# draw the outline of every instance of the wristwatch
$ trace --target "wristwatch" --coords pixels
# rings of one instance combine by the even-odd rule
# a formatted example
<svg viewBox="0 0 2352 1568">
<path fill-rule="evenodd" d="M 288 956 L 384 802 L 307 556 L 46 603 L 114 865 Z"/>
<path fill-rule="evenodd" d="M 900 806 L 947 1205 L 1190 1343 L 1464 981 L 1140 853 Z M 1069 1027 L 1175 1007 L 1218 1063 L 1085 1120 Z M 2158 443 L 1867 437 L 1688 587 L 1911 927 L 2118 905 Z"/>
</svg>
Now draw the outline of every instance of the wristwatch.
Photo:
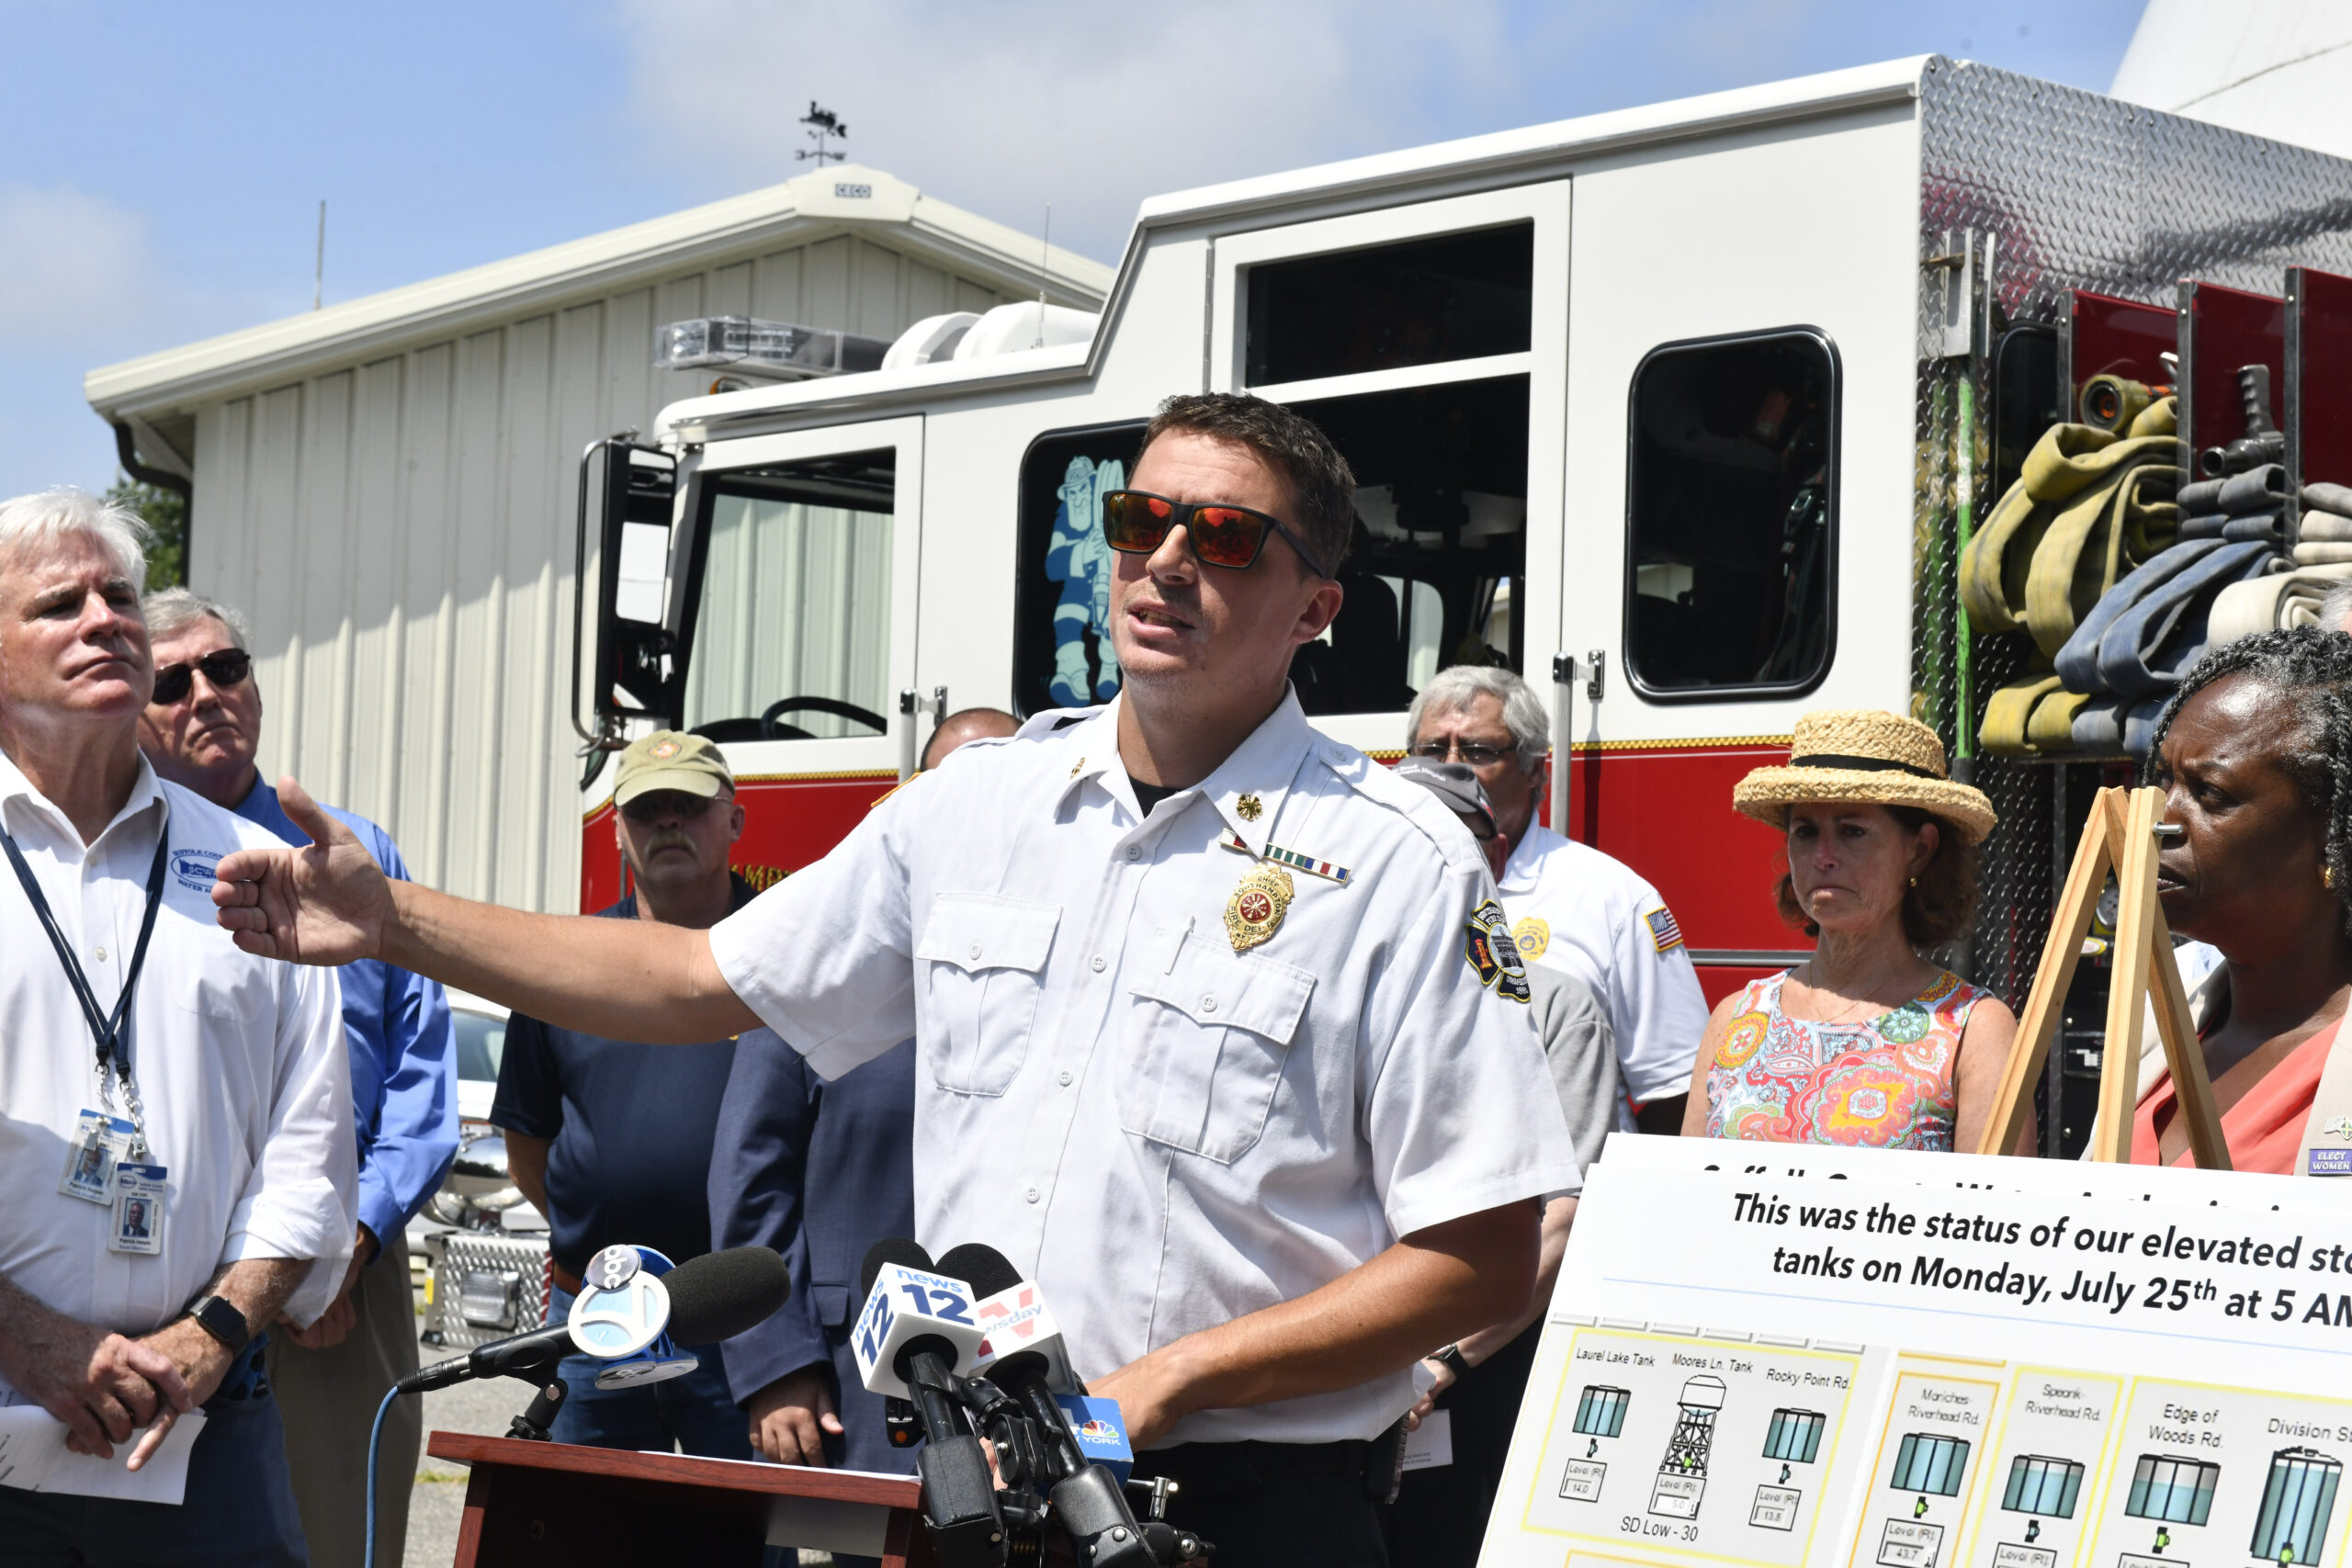
<svg viewBox="0 0 2352 1568">
<path fill-rule="evenodd" d="M 247 1348 L 251 1337 L 244 1313 L 232 1303 L 218 1295 L 205 1295 L 190 1304 L 183 1314 L 194 1319 L 202 1329 L 230 1350 L 232 1356 Z"/>
<path fill-rule="evenodd" d="M 1448 1345 L 1431 1354 L 1428 1359 L 1444 1364 L 1458 1379 L 1471 1369 L 1461 1349 L 1459 1343 L 1455 1342 Z"/>
</svg>

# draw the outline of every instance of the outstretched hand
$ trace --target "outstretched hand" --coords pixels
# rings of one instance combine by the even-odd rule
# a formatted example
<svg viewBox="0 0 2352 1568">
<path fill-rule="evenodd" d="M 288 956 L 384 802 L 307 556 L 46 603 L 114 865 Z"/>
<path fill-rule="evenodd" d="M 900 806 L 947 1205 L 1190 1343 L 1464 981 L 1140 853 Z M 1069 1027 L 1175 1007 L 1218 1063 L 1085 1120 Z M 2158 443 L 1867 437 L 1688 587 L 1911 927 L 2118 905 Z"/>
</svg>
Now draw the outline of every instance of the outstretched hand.
<svg viewBox="0 0 2352 1568">
<path fill-rule="evenodd" d="M 297 782 L 288 776 L 278 783 L 280 803 L 288 817 L 314 841 L 308 847 L 238 851 L 219 863 L 212 896 L 220 921 L 242 950 L 257 955 L 317 965 L 337 965 L 379 955 L 393 913 L 390 883 L 368 851 L 350 830 L 326 814 Z"/>
</svg>

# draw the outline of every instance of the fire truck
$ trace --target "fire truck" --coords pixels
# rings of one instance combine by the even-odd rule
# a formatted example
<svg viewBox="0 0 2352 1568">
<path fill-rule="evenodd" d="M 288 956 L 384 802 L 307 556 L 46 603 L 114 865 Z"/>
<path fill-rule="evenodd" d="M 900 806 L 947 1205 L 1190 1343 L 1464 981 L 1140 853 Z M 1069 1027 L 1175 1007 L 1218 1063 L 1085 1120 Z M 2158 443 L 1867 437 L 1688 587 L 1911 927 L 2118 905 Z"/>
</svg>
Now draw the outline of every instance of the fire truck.
<svg viewBox="0 0 2352 1568">
<path fill-rule="evenodd" d="M 1994 755 L 1978 736 L 1987 696 L 2022 666 L 2007 641 L 1973 637 L 1954 599 L 1957 556 L 2039 435 L 2103 372 L 2179 391 L 2186 444 L 2236 437 L 2235 369 L 2267 362 L 2294 415 L 2303 352 L 2336 332 L 2287 298 L 2290 267 L 2352 272 L 2352 164 L 1984 66 L 1933 55 L 1336 164 L 1148 200 L 1099 317 L 1027 304 L 924 321 L 888 346 L 740 319 L 679 323 L 664 332 L 665 363 L 711 367 L 713 393 L 665 408 L 653 430 L 595 444 L 582 461 L 579 727 L 584 739 L 582 908 L 619 895 L 608 751 L 652 725 L 690 728 L 722 743 L 749 813 L 738 863 L 763 885 L 820 858 L 906 773 L 941 716 L 977 704 L 1023 714 L 1102 703 L 1117 690 L 1098 496 L 1123 483 L 1146 420 L 1170 392 L 1243 389 L 1300 409 L 1327 431 L 1354 468 L 1358 525 L 1338 620 L 1293 666 L 1295 689 L 1318 728 L 1380 758 L 1400 754 L 1413 691 L 1453 662 L 1508 664 L 1552 695 L 1551 823 L 1635 867 L 1671 904 L 1711 998 L 1804 954 L 1772 907 L 1779 839 L 1731 811 L 1734 781 L 1785 753 L 1794 717 L 1808 707 L 1882 707 L 1925 718 L 1999 811 L 1978 926 L 1951 960 L 2015 1002 L 2031 983 L 2052 896 L 2094 790 L 2129 769 L 2124 757 Z M 2095 1071 L 2096 1010 L 2087 1044 L 2052 1056 Z"/>
</svg>

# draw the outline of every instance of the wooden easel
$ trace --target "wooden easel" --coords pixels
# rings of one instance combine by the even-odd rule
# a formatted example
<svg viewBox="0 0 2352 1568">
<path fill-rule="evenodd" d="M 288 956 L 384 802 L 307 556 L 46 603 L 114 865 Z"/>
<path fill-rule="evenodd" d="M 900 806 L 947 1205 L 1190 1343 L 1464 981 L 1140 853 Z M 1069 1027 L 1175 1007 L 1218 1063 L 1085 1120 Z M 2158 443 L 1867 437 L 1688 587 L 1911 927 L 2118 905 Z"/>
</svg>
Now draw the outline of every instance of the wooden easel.
<svg viewBox="0 0 2352 1568">
<path fill-rule="evenodd" d="M 2111 869 L 2118 876 L 2120 897 L 2100 1083 L 2099 1108 L 2089 1156 L 2097 1161 L 2129 1162 L 2146 1011 L 2150 1000 L 2197 1166 L 2210 1170 L 2233 1168 L 2155 886 L 2163 791 L 2102 788 L 2094 806 L 2052 919 L 2045 947 L 1979 1153 L 2007 1153 L 2017 1146 L 2106 877 Z"/>
</svg>

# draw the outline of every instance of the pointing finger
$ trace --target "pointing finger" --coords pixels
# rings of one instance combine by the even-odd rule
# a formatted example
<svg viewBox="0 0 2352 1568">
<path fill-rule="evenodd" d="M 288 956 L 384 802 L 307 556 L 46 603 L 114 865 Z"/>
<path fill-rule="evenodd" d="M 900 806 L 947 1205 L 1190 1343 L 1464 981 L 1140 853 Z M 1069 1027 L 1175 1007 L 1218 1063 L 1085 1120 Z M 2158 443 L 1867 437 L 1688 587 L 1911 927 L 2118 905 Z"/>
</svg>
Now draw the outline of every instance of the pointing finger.
<svg viewBox="0 0 2352 1568">
<path fill-rule="evenodd" d="M 160 1447 L 176 1421 L 177 1412 L 167 1408 L 145 1431 L 128 1459 L 126 1468 L 133 1472 L 139 1471 Z"/>
<path fill-rule="evenodd" d="M 278 785 L 280 803 L 288 816 L 311 840 L 316 846 L 324 847 L 342 842 L 356 842 L 356 836 L 324 811 L 291 775 L 280 779 Z"/>
</svg>

